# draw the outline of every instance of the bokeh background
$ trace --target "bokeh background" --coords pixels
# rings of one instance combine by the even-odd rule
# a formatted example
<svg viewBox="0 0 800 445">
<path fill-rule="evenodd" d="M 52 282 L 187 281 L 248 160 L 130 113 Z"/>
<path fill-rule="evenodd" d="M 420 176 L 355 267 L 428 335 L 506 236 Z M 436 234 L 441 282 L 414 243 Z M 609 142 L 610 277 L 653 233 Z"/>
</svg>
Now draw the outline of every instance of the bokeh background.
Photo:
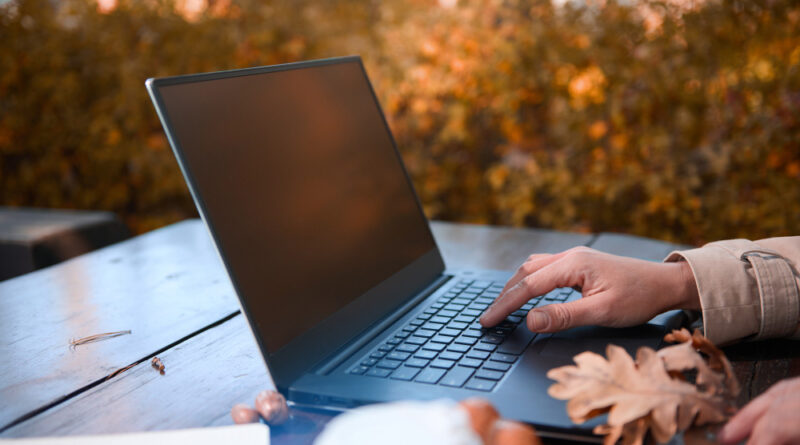
<svg viewBox="0 0 800 445">
<path fill-rule="evenodd" d="M 678 1 L 410 0 L 100 0 L 0 0 L 0 205 L 110 210 L 118 213 L 136 234 L 195 215 L 195 210 L 143 85 L 146 78 L 354 54 L 361 54 L 429 218 L 576 231 L 616 231 L 693 244 L 733 237 L 756 238 L 800 233 L 800 3 L 792 1 Z"/>
</svg>

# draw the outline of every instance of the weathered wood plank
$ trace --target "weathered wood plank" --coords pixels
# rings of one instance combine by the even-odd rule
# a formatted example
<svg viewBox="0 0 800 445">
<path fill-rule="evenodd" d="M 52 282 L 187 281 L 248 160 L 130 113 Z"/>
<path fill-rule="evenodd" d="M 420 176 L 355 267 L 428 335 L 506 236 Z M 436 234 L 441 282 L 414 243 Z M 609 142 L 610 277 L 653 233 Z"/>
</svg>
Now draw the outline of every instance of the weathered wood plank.
<svg viewBox="0 0 800 445">
<path fill-rule="evenodd" d="M 234 292 L 213 248 L 204 225 L 197 219 L 173 225 L 67 261 L 63 263 L 0 283 L 0 377 L 0 430 L 16 420 L 128 365 L 238 310 Z M 70 349 L 70 340 L 95 334 L 131 329 L 131 334 Z"/>
<path fill-rule="evenodd" d="M 237 316 L 221 325 L 205 332 L 159 355 L 167 367 L 166 376 L 158 376 L 146 362 L 5 432 L 4 436 L 56 435 L 167 429 L 231 423 L 227 412 L 235 402 L 251 402 L 258 392 L 272 385 L 242 316 Z M 433 230 L 449 266 L 503 269 L 513 268 L 532 252 L 556 252 L 589 241 L 590 236 L 524 229 L 496 228 L 433 222 Z M 329 416 L 294 410 L 295 419 L 287 427 L 276 429 L 275 443 L 292 443 L 310 441 Z M 184 281 L 174 292 L 190 294 L 193 287 Z M 114 348 L 128 348 L 127 344 L 120 342 Z M 121 338 L 106 342 L 109 346 Z M 30 388 L 29 382 L 23 382 L 23 387 Z M 160 275 L 155 270 L 149 274 Z"/>
<path fill-rule="evenodd" d="M 670 253 L 674 250 L 680 250 L 692 247 L 637 236 L 613 233 L 602 233 L 591 243 L 590 247 L 599 250 L 617 255 L 626 256 L 654 261 L 661 261 Z"/>
<path fill-rule="evenodd" d="M 556 253 L 575 246 L 588 245 L 594 236 L 587 234 L 560 232 L 549 230 L 488 226 L 442 222 L 431 222 L 431 228 L 448 267 L 457 269 L 464 268 L 483 268 L 501 270 L 515 270 L 531 253 Z"/>
</svg>

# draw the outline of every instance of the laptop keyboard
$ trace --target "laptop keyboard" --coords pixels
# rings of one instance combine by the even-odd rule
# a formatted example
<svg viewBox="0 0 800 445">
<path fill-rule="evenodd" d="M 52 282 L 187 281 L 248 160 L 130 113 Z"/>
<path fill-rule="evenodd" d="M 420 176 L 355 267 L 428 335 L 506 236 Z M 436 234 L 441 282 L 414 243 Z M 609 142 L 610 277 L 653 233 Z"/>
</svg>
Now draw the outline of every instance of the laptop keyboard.
<svg viewBox="0 0 800 445">
<path fill-rule="evenodd" d="M 535 335 L 526 328 L 524 321 L 528 311 L 542 302 L 565 302 L 569 297 L 573 289 L 557 289 L 544 296 L 534 298 L 493 328 L 483 328 L 476 320 L 501 292 L 504 283 L 485 281 L 461 280 L 451 287 L 447 292 L 377 347 L 368 353 L 354 366 L 347 371 L 351 374 L 408 381 L 490 392 L 511 368 Z"/>
</svg>

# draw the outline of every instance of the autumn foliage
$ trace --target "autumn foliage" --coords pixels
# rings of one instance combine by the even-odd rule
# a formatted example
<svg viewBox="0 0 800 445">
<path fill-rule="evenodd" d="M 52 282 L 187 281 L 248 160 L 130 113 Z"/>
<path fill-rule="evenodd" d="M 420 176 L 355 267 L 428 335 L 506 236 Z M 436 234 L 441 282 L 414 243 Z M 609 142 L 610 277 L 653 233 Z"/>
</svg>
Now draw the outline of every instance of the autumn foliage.
<svg viewBox="0 0 800 445">
<path fill-rule="evenodd" d="M 790 1 L 586 1 L 555 5 L 541 0 L 379 0 L 171 1 L 11 0 L 0 7 L 0 204 L 105 209 L 120 213 L 134 230 L 143 231 L 193 214 L 193 207 L 143 86 L 145 78 L 352 54 L 363 56 L 429 218 L 588 231 L 619 231 L 691 243 L 734 237 L 756 238 L 800 232 L 800 5 Z"/>
</svg>

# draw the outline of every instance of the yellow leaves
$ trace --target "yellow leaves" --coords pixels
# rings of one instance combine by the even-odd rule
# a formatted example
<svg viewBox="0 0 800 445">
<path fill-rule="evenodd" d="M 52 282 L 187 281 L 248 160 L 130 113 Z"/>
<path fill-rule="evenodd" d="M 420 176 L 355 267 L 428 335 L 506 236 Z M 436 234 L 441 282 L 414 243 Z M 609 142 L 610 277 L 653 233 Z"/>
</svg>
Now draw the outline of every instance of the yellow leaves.
<svg viewBox="0 0 800 445">
<path fill-rule="evenodd" d="M 571 78 L 568 84 L 568 89 L 571 99 L 571 103 L 574 108 L 579 109 L 585 108 L 588 104 L 598 104 L 605 101 L 605 88 L 607 81 L 603 72 L 599 67 L 592 65 L 578 73 L 578 74 Z"/>
<path fill-rule="evenodd" d="M 609 345 L 606 352 L 607 358 L 591 352 L 585 352 L 573 357 L 576 365 L 551 369 L 546 375 L 557 382 L 547 390 L 552 397 L 568 401 L 567 413 L 574 422 L 582 423 L 603 413 L 608 413 L 607 424 L 595 427 L 595 434 L 605 434 L 605 444 L 611 445 L 621 438 L 625 444 L 641 444 L 648 428 L 658 443 L 667 442 L 673 435 L 694 425 L 722 422 L 733 412 L 738 386 L 729 363 L 722 353 L 696 331 L 693 335 L 684 329 L 667 335 L 667 339 L 681 341 L 678 345 L 666 347 L 658 351 L 643 347 L 638 350 L 635 362 L 621 347 Z M 697 372 L 694 384 L 687 380 L 686 371 Z M 707 363 L 696 350 L 708 355 Z"/>
<path fill-rule="evenodd" d="M 589 126 L 588 131 L 589 136 L 594 140 L 597 140 L 601 138 L 606 134 L 608 130 L 608 125 L 603 121 L 599 120 L 594 122 Z"/>
</svg>

